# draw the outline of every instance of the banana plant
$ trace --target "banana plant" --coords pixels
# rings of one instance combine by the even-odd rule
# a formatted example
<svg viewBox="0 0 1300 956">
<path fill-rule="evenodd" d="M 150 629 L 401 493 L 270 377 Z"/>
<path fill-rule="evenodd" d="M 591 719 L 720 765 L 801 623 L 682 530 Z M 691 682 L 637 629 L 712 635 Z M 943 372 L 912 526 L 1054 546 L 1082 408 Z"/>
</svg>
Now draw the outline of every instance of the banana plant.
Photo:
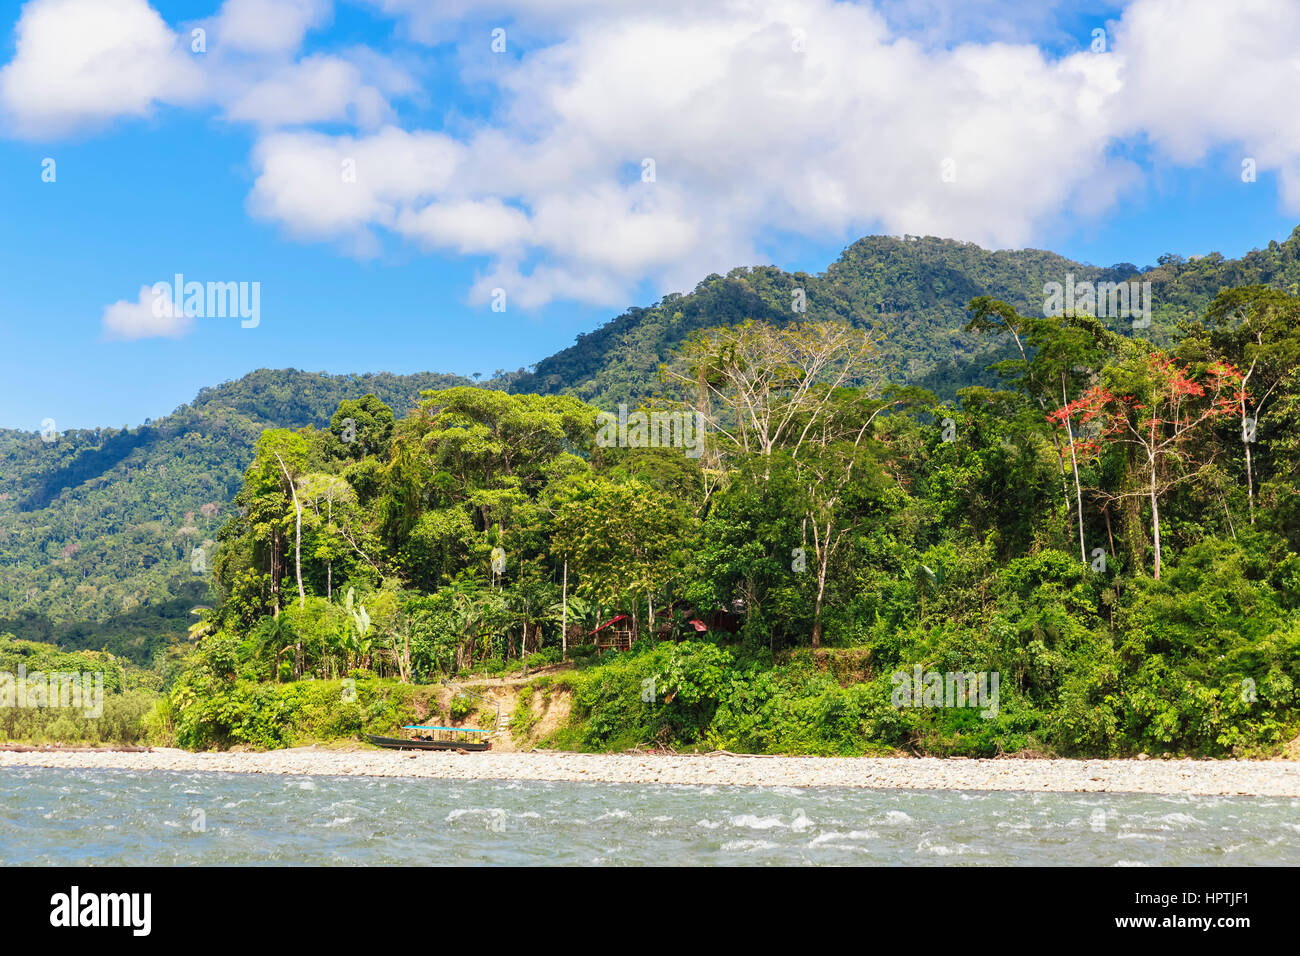
<svg viewBox="0 0 1300 956">
<path fill-rule="evenodd" d="M 932 595 L 943 586 L 946 580 L 946 571 L 943 565 L 939 565 L 937 571 L 922 563 L 918 564 L 909 574 L 917 589 L 920 603 L 920 619 L 923 623 L 926 597 L 927 593 Z"/>
<path fill-rule="evenodd" d="M 355 636 L 349 634 L 348 646 L 350 651 L 355 651 L 358 666 L 364 666 L 365 660 L 369 653 L 371 642 L 366 639 L 371 625 L 369 616 L 364 606 L 355 601 L 355 589 L 350 586 L 346 593 L 344 605 L 349 615 L 355 629 Z"/>
</svg>

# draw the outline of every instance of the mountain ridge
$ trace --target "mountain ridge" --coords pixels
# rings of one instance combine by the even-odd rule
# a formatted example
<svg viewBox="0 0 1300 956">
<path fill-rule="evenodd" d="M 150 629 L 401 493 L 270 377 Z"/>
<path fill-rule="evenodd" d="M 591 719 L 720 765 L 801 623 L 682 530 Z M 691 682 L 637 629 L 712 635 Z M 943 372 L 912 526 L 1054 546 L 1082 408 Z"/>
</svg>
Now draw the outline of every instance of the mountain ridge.
<svg viewBox="0 0 1300 956">
<path fill-rule="evenodd" d="M 193 552 L 213 542 L 263 428 L 324 425 L 340 401 L 373 392 L 402 416 L 423 389 L 475 384 L 460 376 L 426 372 L 399 376 L 388 372 L 336 375 L 291 369 L 257 369 L 239 378 L 201 389 L 191 402 L 136 428 L 76 429 L 45 442 L 39 433 L 0 428 L 0 630 L 79 647 L 104 646 L 144 662 L 168 641 L 184 635 L 189 605 L 201 598 L 206 578 L 190 571 Z M 882 353 L 896 380 L 921 385 L 950 400 L 962 386 L 997 383 L 986 367 L 1009 348 L 963 332 L 966 304 L 978 294 L 1001 298 L 1026 313 L 1042 309 L 1044 284 L 1073 274 L 1078 281 L 1152 281 L 1154 309 L 1147 337 L 1160 342 L 1180 323 L 1199 316 L 1221 287 L 1261 283 L 1300 293 L 1300 231 L 1299 226 L 1288 239 L 1230 260 L 1217 253 L 1192 259 L 1169 255 L 1142 269 L 1126 262 L 1099 268 L 1044 250 L 986 250 L 974 244 L 934 237 L 864 237 L 849 245 L 822 273 L 787 272 L 775 266 L 742 267 L 705 277 L 691 292 L 668 294 L 650 306 L 628 309 L 530 368 L 481 383 L 515 392 L 567 393 L 606 408 L 646 397 L 658 388 L 658 366 L 681 341 L 698 329 L 752 319 L 777 323 L 831 318 L 885 331 Z M 807 311 L 793 311 L 796 290 L 801 290 Z M 1128 322 L 1112 319 L 1114 330 L 1131 333 Z"/>
<path fill-rule="evenodd" d="M 1044 284 L 1064 281 L 1070 273 L 1079 281 L 1152 281 L 1155 307 L 1148 339 L 1166 341 L 1178 322 L 1198 316 L 1221 287 L 1259 283 L 1300 291 L 1300 230 L 1299 226 L 1283 244 L 1273 241 L 1234 260 L 1215 253 L 1188 259 L 1169 253 L 1143 269 L 1128 262 L 1101 267 L 1075 261 L 1045 249 L 987 250 L 973 243 L 930 236 L 867 236 L 852 243 L 822 273 L 786 272 L 774 266 L 741 267 L 704 278 L 691 293 L 670 293 L 648 307 L 633 307 L 545 359 L 510 384 L 512 392 L 567 393 L 604 406 L 641 397 L 633 387 L 651 377 L 672 347 L 695 330 L 750 317 L 770 321 L 836 319 L 861 327 L 883 327 L 887 333 L 882 356 L 905 379 L 950 399 L 962 384 L 990 384 L 984 366 L 997 359 L 998 346 L 961 331 L 967 302 L 980 294 L 999 298 L 1030 314 L 1042 310 Z M 806 312 L 794 312 L 791 297 L 796 288 L 803 289 Z M 1131 331 L 1123 321 L 1108 322 L 1116 332 Z"/>
<path fill-rule="evenodd" d="M 206 577 L 192 571 L 195 548 L 204 549 L 213 541 L 250 460 L 255 439 L 266 428 L 325 424 L 341 400 L 373 392 L 396 410 L 410 409 L 424 389 L 470 384 L 466 378 L 432 373 L 333 376 L 296 370 L 262 370 L 201 390 L 192 402 L 135 428 L 76 429 L 44 439 L 39 433 L 0 428 L 0 631 L 79 648 L 99 649 L 105 644 L 87 624 L 121 620 L 149 608 L 166 607 L 168 625 L 143 629 L 175 638 L 185 635 L 189 608 L 206 593 Z M 107 643 L 114 652 L 146 663 L 160 643 L 134 627 L 125 629 L 129 635 L 111 634 Z"/>
</svg>

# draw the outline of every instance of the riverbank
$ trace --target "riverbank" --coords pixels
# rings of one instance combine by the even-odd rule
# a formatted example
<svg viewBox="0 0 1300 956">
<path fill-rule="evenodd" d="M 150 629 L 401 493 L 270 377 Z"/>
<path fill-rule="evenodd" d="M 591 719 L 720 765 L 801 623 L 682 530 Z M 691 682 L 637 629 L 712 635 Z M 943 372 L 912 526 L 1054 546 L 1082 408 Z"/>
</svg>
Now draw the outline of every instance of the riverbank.
<svg viewBox="0 0 1300 956">
<path fill-rule="evenodd" d="M 727 755 L 590 754 L 539 751 L 512 753 L 409 752 L 299 748 L 256 753 L 196 753 L 164 748 L 141 753 L 114 751 L 46 751 L 0 752 L 0 767 L 33 767 L 334 776 L 406 777 L 452 780 L 512 780 L 782 787 L 837 787 L 891 789 L 1044 792 L 1093 792 L 1300 797 L 1300 761 L 1164 760 L 1104 760 L 762 757 Z"/>
</svg>

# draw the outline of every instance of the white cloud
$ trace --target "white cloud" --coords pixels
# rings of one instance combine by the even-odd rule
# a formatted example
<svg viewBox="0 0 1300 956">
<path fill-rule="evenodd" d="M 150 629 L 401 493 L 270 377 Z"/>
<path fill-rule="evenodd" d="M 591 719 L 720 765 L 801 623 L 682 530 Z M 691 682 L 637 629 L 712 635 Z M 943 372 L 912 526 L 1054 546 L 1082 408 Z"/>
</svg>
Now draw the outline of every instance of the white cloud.
<svg viewBox="0 0 1300 956">
<path fill-rule="evenodd" d="M 1281 169 L 1284 200 L 1289 211 L 1300 211 L 1300 125 L 1295 118 L 1295 104 L 1300 101 L 1300 4 L 1270 0 L 1248 0 L 1228 5 L 1198 0 L 1193 4 L 1163 0 L 1143 0 L 1126 11 L 1115 32 L 1115 48 L 1120 54 L 1124 112 L 1121 133 L 1146 136 L 1169 158 L 1180 165 L 1200 162 L 1208 151 L 1226 145 L 1237 146 L 1261 168 Z"/>
<path fill-rule="evenodd" d="M 505 0 L 487 5 L 464 0 L 369 0 L 374 9 L 405 20 L 405 34 L 430 42 L 456 41 L 456 60 L 467 83 L 489 84 L 496 94 L 487 113 L 454 114 L 444 131 L 399 128 L 390 101 L 420 93 L 409 72 L 382 52 L 356 47 L 296 59 L 306 32 L 329 21 L 327 0 L 228 0 L 211 23 L 217 40 L 203 65 L 207 102 L 259 128 L 248 209 L 294 236 L 372 253 L 387 234 L 427 249 L 489 258 L 472 295 L 507 287 L 513 303 L 540 304 L 556 297 L 623 305 L 646 280 L 662 291 L 687 288 L 703 274 L 757 261 L 770 236 L 794 234 L 832 243 L 870 232 L 938 234 L 1000 247 L 1030 243 L 1065 220 L 1104 216 L 1143 174 L 1117 146 L 1151 143 L 1158 163 L 1190 164 L 1228 146 L 1281 173 L 1283 202 L 1300 210 L 1300 127 L 1289 114 L 1300 89 L 1300 8 L 1291 0 L 1134 0 L 1107 29 L 1107 51 L 1089 52 L 1090 33 L 1074 38 L 1080 53 L 1052 57 L 1033 42 L 1048 36 L 1059 47 L 1057 3 L 1013 26 L 993 28 L 986 23 L 1015 0 L 882 0 L 882 8 L 830 0 L 668 0 L 647 6 L 580 0 Z M 112 73 L 127 49 L 143 49 L 169 70 L 172 33 L 142 0 L 94 0 L 125 14 L 122 23 L 77 35 L 69 78 L 60 75 L 62 28 L 92 0 L 32 0 L 23 11 L 15 59 L 0 75 L 0 93 L 11 110 L 34 77 L 47 76 L 77 95 L 21 97 L 28 118 L 63 125 L 146 111 L 166 94 L 153 71 Z M 488 29 L 498 23 L 508 28 L 509 56 L 488 53 Z M 282 128 L 342 122 L 356 132 L 336 134 Z M 654 181 L 641 181 L 644 159 L 654 160 Z"/>
<path fill-rule="evenodd" d="M 373 226 L 394 227 L 402 204 L 431 198 L 448 189 L 464 154 L 464 147 L 440 133 L 410 133 L 389 126 L 368 137 L 332 136 L 310 132 L 272 134 L 259 141 L 252 157 L 259 172 L 248 204 L 255 215 L 282 223 L 291 233 L 308 238 L 346 238 Z"/>
<path fill-rule="evenodd" d="M 687 287 L 695 277 L 759 258 L 753 250 L 776 232 L 845 241 L 868 231 L 946 235 L 1001 248 L 1029 243 L 1062 220 L 1100 218 L 1141 181 L 1141 170 L 1115 147 L 1146 136 L 1161 160 L 1196 163 L 1210 150 L 1237 143 L 1264 168 L 1280 169 L 1284 202 L 1300 207 L 1300 127 L 1285 112 L 1300 90 L 1300 8 L 1288 0 L 1249 0 L 1229 7 L 1209 0 L 1135 0 L 1107 30 L 1105 52 L 1090 52 L 1091 31 L 1074 39 L 1080 53 L 1050 58 L 1031 39 L 1063 40 L 1053 10 L 1006 27 L 994 24 L 1008 0 L 982 0 L 973 7 L 944 0 L 886 0 L 879 9 L 828 0 L 733 0 L 715 5 L 614 6 L 578 0 L 544 6 L 534 0 L 504 0 L 487 8 L 464 3 L 429 5 L 413 0 L 371 0 L 388 13 L 406 16 L 411 34 L 434 43 L 467 36 L 496 19 L 534 45 L 518 57 L 474 57 L 465 70 L 498 86 L 503 99 L 493 118 L 462 138 L 464 157 L 444 190 L 417 179 L 419 193 L 396 190 L 366 227 L 393 229 L 428 246 L 496 257 L 476 294 L 489 284 L 522 284 L 519 300 L 571 294 L 617 304 L 647 277 L 662 290 Z M 655 160 L 655 183 L 639 182 L 640 162 Z M 276 206 L 265 177 L 257 189 L 263 210 Z"/>
<path fill-rule="evenodd" d="M 142 286 L 137 301 L 120 300 L 104 308 L 101 325 L 105 339 L 132 340 L 157 337 L 178 338 L 193 330 L 194 320 L 173 307 L 171 300 L 166 296 L 155 296 L 150 286 Z"/>
<path fill-rule="evenodd" d="M 173 33 L 145 0 L 32 0 L 23 9 L 16 28 L 15 56 L 0 72 L 0 104 L 17 129 L 26 135 L 57 135 L 81 127 L 98 125 L 119 116 L 147 116 L 157 102 L 184 102 L 193 98 L 199 89 L 199 76 Z"/>
<path fill-rule="evenodd" d="M 369 139 L 264 142 L 258 150 L 254 208 L 299 234 L 336 235 L 379 226 L 431 246 L 498 258 L 483 283 L 522 283 L 516 301 L 543 301 L 550 295 L 598 296 L 604 304 L 622 303 L 647 276 L 663 290 L 688 286 L 704 273 L 755 260 L 754 243 L 771 230 L 846 239 L 873 228 L 957 236 L 998 246 L 1023 242 L 1047 219 L 1114 192 L 1129 170 L 1109 159 L 1106 110 L 1117 89 L 1114 58 L 1086 54 L 1050 62 L 1034 46 L 994 44 L 932 53 L 895 35 L 873 10 L 821 0 L 756 0 L 701 11 L 649 9 L 571 19 L 566 38 L 517 60 L 502 59 L 496 80 L 505 97 L 497 116 L 458 143 L 461 155 L 441 185 L 416 167 L 378 202 L 367 189 L 351 196 L 313 169 L 331 169 L 341 148 L 387 154 Z M 518 265 L 529 255 L 541 256 L 541 266 L 524 275 Z M 1076 131 L 1101 123 L 1102 136 L 1081 139 Z M 642 161 L 654 160 L 654 182 L 642 182 Z M 944 182 L 942 163 L 953 160 L 957 181 Z"/>
<path fill-rule="evenodd" d="M 496 0 L 488 4 L 480 0 L 363 0 L 386 15 L 401 19 L 409 35 L 418 42 L 434 44 L 454 38 L 465 39 L 467 34 L 460 27 L 468 20 L 473 20 L 476 31 L 486 24 L 492 29 L 509 24 L 520 28 L 519 40 L 535 42 L 539 35 L 570 28 L 575 21 L 607 17 L 617 18 L 639 13 L 632 4 L 612 3 L 608 0 Z M 671 13 L 675 9 L 686 10 L 699 5 L 698 0 L 657 0 L 653 9 L 660 15 Z M 488 48 L 490 32 L 481 30 L 482 46 Z M 507 29 L 507 46 L 513 30 Z"/>
<path fill-rule="evenodd" d="M 621 284 L 604 274 L 587 270 L 542 265 L 525 274 L 512 264 L 502 264 L 488 275 L 482 277 L 474 283 L 469 296 L 470 301 L 481 304 L 488 302 L 499 288 L 507 293 L 507 306 L 533 310 L 554 300 L 565 300 L 603 303 L 617 301 L 625 291 Z"/>
<path fill-rule="evenodd" d="M 216 38 L 219 45 L 255 53 L 291 53 L 299 49 L 308 30 L 323 26 L 331 20 L 333 6 L 331 0 L 225 0 L 215 24 Z"/>
<path fill-rule="evenodd" d="M 463 254 L 500 253 L 504 250 L 520 248 L 530 234 L 530 224 L 527 215 L 494 199 L 482 201 L 435 202 L 416 210 L 408 208 L 399 212 L 395 225 L 396 230 L 406 236 L 417 239 L 431 247 L 451 247 Z"/>
<path fill-rule="evenodd" d="M 390 112 L 385 98 L 379 90 L 363 82 L 361 70 L 354 64 L 335 56 L 315 55 L 280 69 L 265 79 L 253 84 L 226 109 L 226 116 L 231 120 L 252 122 L 262 126 L 275 127 L 347 120 L 350 114 L 361 128 L 373 128 L 381 124 Z"/>
<path fill-rule="evenodd" d="M 14 59 L 0 71 L 0 108 L 20 136 L 35 138 L 73 134 L 122 118 L 148 116 L 158 104 L 219 107 L 228 119 L 268 128 L 346 121 L 361 129 L 375 129 L 393 117 L 389 97 L 409 95 L 419 89 L 405 68 L 371 49 L 359 47 L 294 60 L 308 29 L 328 23 L 333 8 L 329 0 L 227 0 L 217 15 L 173 31 L 146 0 L 29 0 L 18 20 Z M 205 52 L 191 51 L 191 29 L 198 23 L 207 33 Z"/>
</svg>

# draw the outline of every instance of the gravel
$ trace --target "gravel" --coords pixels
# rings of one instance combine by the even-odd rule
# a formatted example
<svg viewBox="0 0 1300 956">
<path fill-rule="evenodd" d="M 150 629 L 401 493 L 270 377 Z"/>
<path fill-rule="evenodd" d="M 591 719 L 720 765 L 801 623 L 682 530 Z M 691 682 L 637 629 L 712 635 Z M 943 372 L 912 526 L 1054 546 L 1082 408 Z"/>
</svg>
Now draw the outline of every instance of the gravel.
<svg viewBox="0 0 1300 956">
<path fill-rule="evenodd" d="M 68 751 L 0 752 L 0 767 L 23 767 L 224 772 L 305 775 L 568 781 L 798 787 L 839 787 L 1041 792 L 1103 792 L 1300 797 L 1300 761 L 1192 760 L 1188 759 L 1116 760 L 770 757 L 723 755 L 581 754 L 546 751 L 503 753 L 414 752 L 320 749 L 308 747 L 259 753 L 204 752 L 158 749 L 143 753 Z"/>
</svg>

